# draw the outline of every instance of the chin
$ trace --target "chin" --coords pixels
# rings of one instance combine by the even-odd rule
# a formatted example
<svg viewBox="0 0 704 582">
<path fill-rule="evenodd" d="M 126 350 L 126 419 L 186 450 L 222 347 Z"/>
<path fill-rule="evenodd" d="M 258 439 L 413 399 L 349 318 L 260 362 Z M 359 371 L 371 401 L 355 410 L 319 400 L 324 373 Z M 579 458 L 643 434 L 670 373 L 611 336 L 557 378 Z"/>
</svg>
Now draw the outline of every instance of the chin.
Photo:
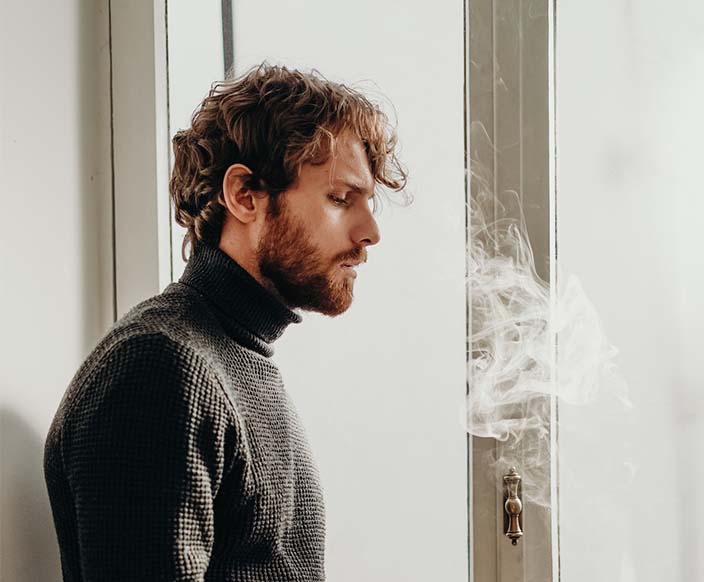
<svg viewBox="0 0 704 582">
<path fill-rule="evenodd" d="M 320 304 L 308 307 L 308 310 L 320 313 L 332 317 L 341 315 L 347 311 L 351 306 L 352 300 L 334 303 Z"/>
<path fill-rule="evenodd" d="M 351 307 L 353 300 L 352 290 L 346 291 L 339 290 L 337 293 L 330 293 L 324 300 L 312 301 L 305 309 L 323 314 L 328 316 L 333 317 L 343 314 Z"/>
<path fill-rule="evenodd" d="M 333 317 L 343 314 L 350 308 L 353 301 L 353 294 L 354 282 L 343 279 L 341 281 L 331 277 L 317 277 L 304 282 L 299 282 L 294 285 L 285 280 L 288 284 L 278 286 L 279 291 L 286 304 L 291 308 L 296 308 L 310 312 L 314 312 Z"/>
</svg>

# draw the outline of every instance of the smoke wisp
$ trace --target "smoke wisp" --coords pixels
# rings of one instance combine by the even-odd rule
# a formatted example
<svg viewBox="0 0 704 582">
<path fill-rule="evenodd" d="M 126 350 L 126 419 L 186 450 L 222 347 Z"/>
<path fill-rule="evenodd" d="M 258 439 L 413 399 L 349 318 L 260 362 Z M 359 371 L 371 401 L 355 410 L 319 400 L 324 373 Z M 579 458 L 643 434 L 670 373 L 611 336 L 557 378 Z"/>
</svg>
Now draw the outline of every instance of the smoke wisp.
<svg viewBox="0 0 704 582">
<path fill-rule="evenodd" d="M 596 310 L 587 297 L 577 277 L 558 269 L 557 285 L 554 290 L 538 276 L 518 195 L 511 192 L 505 193 L 501 200 L 484 189 L 470 201 L 471 225 L 468 273 L 468 287 L 471 304 L 471 356 L 468 362 L 469 388 L 467 402 L 467 431 L 475 436 L 497 439 L 496 455 L 486 461 L 500 464 L 501 469 L 516 465 L 523 477 L 523 491 L 527 499 L 536 504 L 549 505 L 551 456 L 551 417 L 552 398 L 578 405 L 591 403 L 606 391 L 617 395 L 624 405 L 629 406 L 626 384 L 619 374 L 614 361 L 617 351 L 607 338 Z"/>
</svg>

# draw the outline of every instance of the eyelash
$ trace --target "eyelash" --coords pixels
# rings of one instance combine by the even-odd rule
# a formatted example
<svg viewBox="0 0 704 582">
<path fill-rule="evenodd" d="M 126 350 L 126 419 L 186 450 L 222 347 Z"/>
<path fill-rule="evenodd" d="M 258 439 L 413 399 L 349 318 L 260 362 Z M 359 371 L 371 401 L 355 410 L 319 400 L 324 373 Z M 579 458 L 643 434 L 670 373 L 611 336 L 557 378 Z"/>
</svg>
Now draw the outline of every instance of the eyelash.
<svg viewBox="0 0 704 582">
<path fill-rule="evenodd" d="M 348 200 L 344 199 L 338 197 L 333 195 L 329 195 L 330 200 L 336 205 L 339 206 L 348 206 L 349 202 Z"/>
</svg>

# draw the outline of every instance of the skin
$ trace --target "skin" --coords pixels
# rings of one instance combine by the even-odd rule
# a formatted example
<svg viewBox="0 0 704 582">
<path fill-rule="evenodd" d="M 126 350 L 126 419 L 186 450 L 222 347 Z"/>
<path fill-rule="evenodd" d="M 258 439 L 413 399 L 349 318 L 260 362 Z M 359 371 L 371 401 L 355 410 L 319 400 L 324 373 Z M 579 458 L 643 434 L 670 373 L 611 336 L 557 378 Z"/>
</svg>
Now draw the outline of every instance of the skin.
<svg viewBox="0 0 704 582">
<path fill-rule="evenodd" d="M 223 183 L 223 202 L 227 210 L 219 247 L 252 275 L 256 280 L 290 307 L 335 316 L 345 312 L 352 303 L 356 272 L 345 264 L 354 265 L 367 261 L 367 248 L 380 242 L 379 228 L 370 208 L 375 185 L 363 145 L 357 137 L 347 131 L 336 136 L 334 152 L 323 165 L 305 164 L 301 167 L 298 180 L 290 189 L 280 195 L 280 210 L 272 217 L 268 211 L 270 199 L 266 193 L 247 190 L 242 179 L 252 171 L 242 164 L 234 164 L 227 170 Z"/>
</svg>

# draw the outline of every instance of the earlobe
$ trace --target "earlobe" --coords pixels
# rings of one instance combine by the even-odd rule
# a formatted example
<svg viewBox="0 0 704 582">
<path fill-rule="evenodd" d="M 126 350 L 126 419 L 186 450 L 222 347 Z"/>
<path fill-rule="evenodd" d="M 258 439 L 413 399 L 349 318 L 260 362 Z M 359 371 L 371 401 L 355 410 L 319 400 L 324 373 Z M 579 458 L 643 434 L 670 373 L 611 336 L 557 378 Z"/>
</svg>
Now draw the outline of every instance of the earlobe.
<svg viewBox="0 0 704 582">
<path fill-rule="evenodd" d="M 250 223 L 255 221 L 257 217 L 257 206 L 255 199 L 258 193 L 247 188 L 247 178 L 252 175 L 252 171 L 246 166 L 238 163 L 230 166 L 227 170 L 223 179 L 221 201 L 230 213 L 242 223 Z"/>
</svg>

